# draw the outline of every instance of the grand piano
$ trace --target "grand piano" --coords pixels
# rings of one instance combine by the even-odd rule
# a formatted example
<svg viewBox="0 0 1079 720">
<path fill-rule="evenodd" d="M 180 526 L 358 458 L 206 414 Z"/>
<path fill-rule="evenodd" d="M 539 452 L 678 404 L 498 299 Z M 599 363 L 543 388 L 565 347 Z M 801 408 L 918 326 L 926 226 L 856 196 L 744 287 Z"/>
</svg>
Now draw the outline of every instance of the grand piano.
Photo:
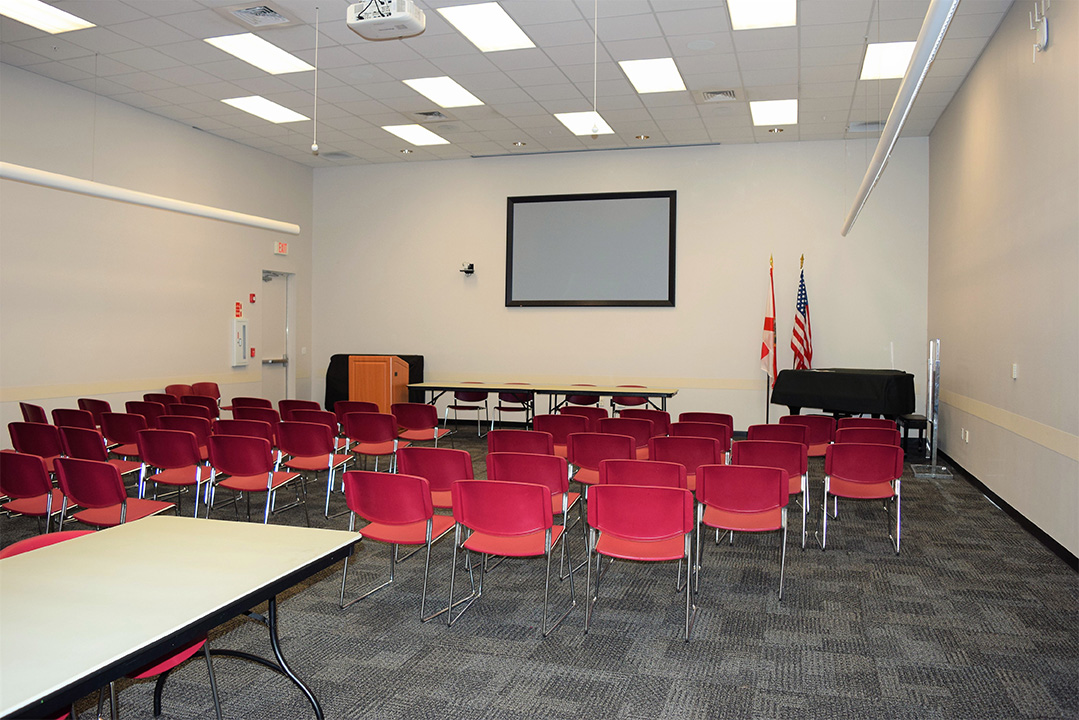
<svg viewBox="0 0 1079 720">
<path fill-rule="evenodd" d="M 783 370 L 778 373 L 772 392 L 771 403 L 788 406 L 792 414 L 798 414 L 802 408 L 819 408 L 825 412 L 838 415 L 873 414 L 894 419 L 898 416 L 913 413 L 915 408 L 914 375 L 902 371 L 865 369 L 815 369 L 811 370 Z"/>
</svg>

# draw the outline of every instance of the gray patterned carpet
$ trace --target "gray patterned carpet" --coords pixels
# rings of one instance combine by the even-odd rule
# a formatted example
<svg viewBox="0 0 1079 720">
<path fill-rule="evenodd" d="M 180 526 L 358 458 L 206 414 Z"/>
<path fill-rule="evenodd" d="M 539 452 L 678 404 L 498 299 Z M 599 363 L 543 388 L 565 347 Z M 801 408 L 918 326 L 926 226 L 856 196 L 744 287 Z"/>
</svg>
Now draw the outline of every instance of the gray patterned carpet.
<svg viewBox="0 0 1079 720">
<path fill-rule="evenodd" d="M 398 566 L 397 583 L 343 611 L 337 608 L 340 565 L 279 598 L 281 636 L 285 655 L 320 698 L 327 718 L 414 719 L 645 718 L 1078 718 L 1079 710 L 1079 576 L 961 478 L 903 479 L 903 546 L 899 557 L 890 549 L 884 512 L 877 502 L 840 502 L 840 522 L 829 526 L 829 550 L 796 547 L 798 519 L 792 521 L 784 599 L 778 601 L 778 537 L 738 534 L 733 545 L 707 543 L 695 631 L 688 645 L 680 638 L 685 596 L 674 593 L 675 567 L 615 563 L 606 576 L 590 633 L 584 636 L 584 576 L 576 576 L 579 606 L 547 640 L 539 632 L 543 579 L 542 560 L 508 560 L 488 574 L 483 596 L 454 627 L 419 621 L 422 555 Z M 225 656 L 213 660 L 225 718 L 314 718 L 310 704 L 290 682 L 255 664 Z M 205 665 L 199 656 L 177 670 L 166 684 L 163 719 L 213 718 Z M 271 655 L 264 626 L 239 618 L 211 633 L 211 646 Z M 349 571 L 350 592 L 383 575 L 389 565 L 386 546 L 362 542 Z M 153 681 L 122 682 L 119 696 L 122 717 L 150 717 Z M 433 551 L 429 604 L 440 607 L 447 594 L 451 545 L 447 537 Z M 33 519 L 0 517 L 0 536 L 4 545 L 36 532 Z M 818 528 L 823 463 L 811 463 L 811 533 Z M 461 429 L 456 445 L 471 450 L 481 478 L 485 445 Z M 567 582 L 552 590 L 552 605 L 560 608 L 568 597 Z M 97 696 L 79 702 L 80 718 L 93 717 Z M 315 525 L 345 529 L 347 516 L 325 521 L 319 512 Z M 578 527 L 570 535 L 572 553 L 579 559 L 584 547 Z M 272 522 L 302 524 L 300 511 L 288 511 Z M 335 496 L 331 510 L 344 509 L 343 498 Z M 215 516 L 230 519 L 231 508 Z"/>
</svg>

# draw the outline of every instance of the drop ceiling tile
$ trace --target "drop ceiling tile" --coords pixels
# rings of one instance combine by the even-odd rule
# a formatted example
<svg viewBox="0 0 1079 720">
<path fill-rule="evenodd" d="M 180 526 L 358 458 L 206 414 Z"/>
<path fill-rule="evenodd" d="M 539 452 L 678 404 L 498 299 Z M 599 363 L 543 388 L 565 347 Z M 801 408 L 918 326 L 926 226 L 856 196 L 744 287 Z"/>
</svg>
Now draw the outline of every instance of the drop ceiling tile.
<svg viewBox="0 0 1079 720">
<path fill-rule="evenodd" d="M 65 40 L 57 36 L 49 36 L 39 37 L 16 41 L 11 43 L 17 47 L 39 55 L 50 61 L 66 60 L 91 54 L 86 49 Z"/>
<path fill-rule="evenodd" d="M 140 20 L 112 25 L 111 29 L 123 36 L 133 40 L 147 47 L 154 47 L 169 43 L 186 41 L 192 39 L 191 35 L 175 28 L 160 20 L 153 18 Z"/>
<path fill-rule="evenodd" d="M 236 34 L 244 32 L 244 27 L 228 20 L 220 14 L 210 9 L 203 9 L 198 11 L 178 13 L 164 16 L 160 19 L 172 27 L 183 32 L 190 37 L 200 39 Z"/>
<path fill-rule="evenodd" d="M 133 67 L 114 61 L 109 56 L 91 55 L 63 61 L 67 64 L 88 73 L 93 77 L 105 78 L 115 75 L 130 73 L 135 71 Z"/>
<path fill-rule="evenodd" d="M 236 84 L 249 93 L 258 95 L 267 96 L 277 93 L 287 92 L 291 90 L 292 86 L 281 79 L 277 77 L 266 75 L 260 77 L 248 78 L 238 78 L 231 81 Z"/>
<path fill-rule="evenodd" d="M 807 67 L 803 67 L 800 72 L 800 81 L 804 83 L 842 82 L 857 79 L 860 74 L 860 65 L 855 63 L 850 65 L 834 65 Z"/>
<path fill-rule="evenodd" d="M 201 85 L 210 83 L 219 79 L 215 76 L 196 67 L 186 66 L 177 66 L 179 67 L 167 68 L 153 71 L 154 74 L 178 85 Z"/>
<path fill-rule="evenodd" d="M 319 75 L 333 77 L 345 84 L 364 89 L 368 84 L 393 82 L 394 79 L 375 65 L 357 64 L 352 66 L 348 66 L 326 70 L 320 70 Z"/>
<path fill-rule="evenodd" d="M 364 101 L 369 99 L 367 95 L 360 90 L 347 84 L 342 83 L 336 86 L 327 88 L 319 86 L 319 96 L 320 102 L 335 103 Z"/>
<path fill-rule="evenodd" d="M 606 43 L 627 40 L 658 37 L 662 37 L 662 31 L 653 14 L 648 13 L 605 18 L 601 16 L 598 28 L 598 33 L 600 40 Z"/>
<path fill-rule="evenodd" d="M 798 67 L 754 70 L 742 70 L 743 84 L 745 88 L 765 88 L 770 86 L 798 84 Z"/>
<path fill-rule="evenodd" d="M 91 2 L 73 0 L 51 3 L 99 26 L 135 21 L 151 17 L 151 13 L 147 13 L 146 3 L 141 4 L 145 7 L 140 8 L 136 4 L 120 2 L 119 0 L 95 0 Z"/>
<path fill-rule="evenodd" d="M 162 78 L 156 76 L 150 73 L 139 72 L 128 74 L 115 76 L 111 78 L 112 81 L 128 87 L 132 90 L 140 92 L 144 92 L 172 87 L 173 84 Z"/>
<path fill-rule="evenodd" d="M 594 34 L 591 23 L 582 19 L 573 21 L 536 25 L 529 28 L 527 33 L 532 41 L 544 49 L 548 49 L 564 45 L 587 44 L 591 45 L 594 39 Z"/>
<path fill-rule="evenodd" d="M 198 103 L 207 100 L 206 96 L 194 90 L 184 87 L 172 87 L 149 91 L 151 95 L 178 105 Z"/>
<path fill-rule="evenodd" d="M 167 68 L 176 67 L 182 64 L 179 60 L 168 56 L 151 47 L 143 47 L 138 49 L 112 53 L 111 57 L 115 60 L 130 66 L 140 71 L 152 71 Z"/>
<path fill-rule="evenodd" d="M 347 47 L 359 57 L 367 62 L 379 64 L 389 62 L 394 62 L 421 59 L 420 55 L 408 45 L 403 42 L 385 41 L 379 42 L 368 41 L 350 45 Z"/>
<path fill-rule="evenodd" d="M 666 39 L 659 37 L 606 42 L 604 46 L 611 58 L 617 61 L 625 60 L 648 59 L 667 57 L 672 57 L 672 53 Z"/>
<path fill-rule="evenodd" d="M 488 59 L 497 67 L 503 71 L 527 69 L 553 66 L 552 62 L 543 51 L 537 48 L 525 49 L 504 51 L 487 54 Z"/>
<path fill-rule="evenodd" d="M 383 63 L 378 67 L 393 79 L 400 80 L 441 76 L 441 73 L 438 68 L 428 61 L 423 59 Z"/>
<path fill-rule="evenodd" d="M 439 58 L 431 60 L 432 64 L 438 68 L 441 74 L 448 75 L 460 81 L 460 76 L 484 73 L 499 72 L 498 68 L 479 52 L 471 54 Z"/>
<path fill-rule="evenodd" d="M 688 35 L 696 35 L 707 32 L 722 31 L 730 31 L 729 17 L 724 6 L 718 6 L 687 10 L 671 11 L 663 11 L 665 5 L 657 2 L 656 7 L 658 11 L 656 16 L 660 26 L 665 34 L 669 36 Z"/>
<path fill-rule="evenodd" d="M 601 45 L 594 49 L 592 43 L 587 43 L 545 48 L 546 53 L 553 63 L 559 66 L 574 65 L 587 65 L 591 67 L 595 61 L 602 64 L 614 62 L 607 50 Z"/>
<path fill-rule="evenodd" d="M 800 66 L 804 67 L 819 67 L 823 66 L 856 64 L 860 67 L 864 57 L 865 45 L 860 43 L 856 45 L 848 45 L 802 48 L 799 53 Z"/>
<path fill-rule="evenodd" d="M 730 74 L 739 72 L 737 56 L 733 54 L 714 55 L 703 57 L 680 57 L 676 62 L 678 68 L 684 79 L 689 76 Z"/>
<path fill-rule="evenodd" d="M 95 53 L 104 54 L 140 48 L 140 43 L 125 37 L 106 28 L 95 27 L 65 34 L 65 38 L 73 44 Z"/>
<path fill-rule="evenodd" d="M 70 84 L 100 96 L 113 97 L 130 93 L 130 88 L 111 81 L 109 79 L 101 77 L 92 77 L 81 80 L 72 80 Z"/>
<path fill-rule="evenodd" d="M 569 100 L 576 100 L 581 98 L 582 94 L 575 85 L 568 83 L 553 85 L 547 85 L 530 87 L 526 94 L 538 103 L 548 103 L 552 101 Z"/>
<path fill-rule="evenodd" d="M 383 100 L 389 99 L 422 97 L 415 90 L 401 82 L 397 81 L 388 82 L 368 83 L 363 85 L 364 92 L 374 99 Z M 425 99 L 429 105 L 430 101 Z"/>
<path fill-rule="evenodd" d="M 923 21 L 922 17 L 899 20 L 882 21 L 878 27 L 876 23 L 870 23 L 866 34 L 869 42 L 894 42 L 915 41 L 919 34 Z"/>
<path fill-rule="evenodd" d="M 743 51 L 738 54 L 739 66 L 743 72 L 749 71 L 798 68 L 798 50 L 792 48 L 763 51 Z"/>
<path fill-rule="evenodd" d="M 803 84 L 799 89 L 798 98 L 817 98 L 852 97 L 856 87 L 857 82 L 853 80 L 849 82 L 813 83 Z"/>
<path fill-rule="evenodd" d="M 679 104 L 681 105 L 657 106 L 647 106 L 650 116 L 658 122 L 674 119 L 682 119 L 691 118 L 695 120 L 699 120 L 699 113 L 696 105 L 692 104 Z"/>
<path fill-rule="evenodd" d="M 898 19 L 923 19 L 928 11 L 930 0 L 878 0 L 879 16 L 882 21 Z"/>
<path fill-rule="evenodd" d="M 408 39 L 410 46 L 417 54 L 430 60 L 463 55 L 478 54 L 479 52 L 475 46 L 455 30 L 442 35 L 429 35 L 427 31 L 419 37 Z"/>
<path fill-rule="evenodd" d="M 868 22 L 871 16 L 874 5 L 873 0 L 800 0 L 798 8 L 798 21 L 801 26 L 810 25 L 831 24 L 846 22 Z"/>
<path fill-rule="evenodd" d="M 864 45 L 867 28 L 866 23 L 840 23 L 842 24 L 801 26 L 798 31 L 801 47 L 826 47 L 840 45 Z"/>
<path fill-rule="evenodd" d="M 50 59 L 43 56 L 10 43 L 4 43 L 0 45 L 0 62 L 16 67 L 26 67 L 39 63 L 48 62 Z"/>
<path fill-rule="evenodd" d="M 668 37 L 667 41 L 672 50 L 680 57 L 716 54 L 727 54 L 735 51 L 732 35 L 729 31 L 692 35 Z"/>
<path fill-rule="evenodd" d="M 772 51 L 789 51 L 797 47 L 798 39 L 798 27 L 790 27 L 774 28 L 754 30 L 737 31 L 732 33 L 736 51 L 740 53 L 749 52 Z"/>
</svg>

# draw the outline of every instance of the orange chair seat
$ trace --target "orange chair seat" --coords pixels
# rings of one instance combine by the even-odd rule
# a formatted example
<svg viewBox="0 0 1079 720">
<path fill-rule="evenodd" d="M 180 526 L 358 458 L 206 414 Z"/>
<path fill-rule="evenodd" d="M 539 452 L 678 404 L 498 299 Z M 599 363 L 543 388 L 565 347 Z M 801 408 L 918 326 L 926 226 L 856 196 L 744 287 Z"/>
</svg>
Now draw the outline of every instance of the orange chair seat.
<svg viewBox="0 0 1079 720">
<path fill-rule="evenodd" d="M 796 473 L 789 475 L 789 485 L 788 494 L 797 494 L 802 492 L 802 483 L 801 481 L 802 477 L 800 473 Z"/>
<path fill-rule="evenodd" d="M 560 457 L 567 458 L 568 456 L 568 446 L 565 444 L 561 444 L 555 443 L 553 447 L 554 447 L 554 454 Z"/>
<path fill-rule="evenodd" d="M 893 497 L 895 492 L 891 482 L 866 483 L 844 480 L 833 475 L 830 480 L 829 494 L 848 498 L 871 499 L 884 499 Z"/>
<path fill-rule="evenodd" d="M 2 505 L 5 510 L 19 514 L 31 516 L 44 516 L 47 508 L 47 495 L 43 494 L 36 497 L 10 500 Z M 52 497 L 52 513 L 58 513 L 62 507 L 63 497 L 61 490 L 55 488 L 51 491 Z"/>
<path fill-rule="evenodd" d="M 359 530 L 363 538 L 390 544 L 421 545 L 426 544 L 426 534 L 427 520 L 421 520 L 412 523 L 400 524 L 393 524 L 372 522 Z M 453 516 L 444 515 L 432 515 L 432 539 L 436 538 L 454 526 Z"/>
<path fill-rule="evenodd" d="M 267 474 L 262 473 L 251 476 L 230 476 L 217 484 L 222 487 L 239 492 L 265 492 L 267 488 Z M 272 473 L 271 490 L 275 490 L 290 481 L 299 477 L 299 473 L 291 472 L 277 471 Z"/>
<path fill-rule="evenodd" d="M 199 474 L 200 469 L 192 466 L 182 468 L 166 469 L 147 478 L 148 481 L 176 486 L 193 486 L 210 478 L 210 472 L 208 468 L 201 468 L 201 475 Z"/>
<path fill-rule="evenodd" d="M 685 540 L 683 535 L 656 541 L 637 541 L 614 536 L 609 533 L 601 533 L 595 545 L 595 551 L 603 555 L 620 559 L 648 561 L 679 560 L 685 557 Z"/>
<path fill-rule="evenodd" d="M 687 473 L 687 488 L 692 492 L 696 493 L 696 473 Z"/>
<path fill-rule="evenodd" d="M 587 485 L 596 485 L 599 481 L 599 471 L 587 468 L 579 468 L 572 478 L 573 481 Z"/>
<path fill-rule="evenodd" d="M 554 515 L 558 515 L 562 513 L 562 493 L 552 494 L 552 512 Z M 572 492 L 567 493 L 567 512 L 578 501 L 581 495 L 580 493 Z"/>
<path fill-rule="evenodd" d="M 75 513 L 73 518 L 85 524 L 96 527 L 111 527 L 121 524 L 121 505 L 118 504 L 104 508 L 91 508 Z M 146 499 L 131 498 L 127 499 L 127 510 L 125 522 L 129 522 L 158 514 L 175 507 L 173 503 Z"/>
<path fill-rule="evenodd" d="M 394 454 L 394 441 L 389 440 L 381 442 L 360 442 L 353 446 L 352 450 L 353 454 L 371 456 L 384 456 Z M 397 449 L 401 449 L 409 446 L 409 442 L 397 443 Z"/>
<path fill-rule="evenodd" d="M 743 531 L 770 531 L 782 529 L 782 508 L 774 508 L 760 512 L 738 512 L 726 510 L 706 505 L 702 522 L 710 527 Z"/>
<path fill-rule="evenodd" d="M 637 446 L 636 451 L 636 459 L 641 460 L 649 460 L 649 450 L 647 445 L 643 446 Z"/>
<path fill-rule="evenodd" d="M 400 437 L 409 440 L 431 440 L 435 439 L 435 429 L 430 428 L 419 430 L 409 430 L 407 429 L 400 431 Z M 437 436 L 439 439 L 449 434 L 449 430 L 441 428 L 437 430 Z"/>
<path fill-rule="evenodd" d="M 108 462 L 118 469 L 120 474 L 123 475 L 140 470 L 142 466 L 141 462 L 118 459 L 109 459 Z"/>
<path fill-rule="evenodd" d="M 331 462 L 329 454 L 324 455 L 303 457 L 293 457 L 284 463 L 287 468 L 302 471 L 319 471 L 328 469 Z M 348 460 L 349 456 L 335 454 L 332 456 L 332 465 L 335 467 Z"/>
<path fill-rule="evenodd" d="M 813 457 L 824 457 L 827 449 L 830 444 L 828 441 L 824 443 L 811 443 L 808 447 L 808 456 Z"/>
<path fill-rule="evenodd" d="M 526 535 L 509 537 L 493 535 L 476 531 L 461 545 L 466 549 L 471 551 L 502 556 L 523 557 L 542 555 L 546 554 L 545 543 L 546 530 L 539 530 Z M 563 526 L 552 526 L 551 542 L 552 548 L 564 530 Z"/>
<path fill-rule="evenodd" d="M 432 503 L 434 507 L 441 508 L 452 508 L 452 496 L 450 490 L 439 491 L 431 490 Z"/>
<path fill-rule="evenodd" d="M 139 455 L 137 444 L 132 443 L 113 446 L 110 450 L 113 454 L 124 456 L 138 457 Z"/>
</svg>

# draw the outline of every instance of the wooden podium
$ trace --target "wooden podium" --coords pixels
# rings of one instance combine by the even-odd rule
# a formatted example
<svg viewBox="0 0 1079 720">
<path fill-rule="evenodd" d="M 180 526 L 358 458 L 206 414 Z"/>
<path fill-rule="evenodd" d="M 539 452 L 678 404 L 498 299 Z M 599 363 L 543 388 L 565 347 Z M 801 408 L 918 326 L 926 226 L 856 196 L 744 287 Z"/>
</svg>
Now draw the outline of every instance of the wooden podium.
<svg viewBox="0 0 1079 720">
<path fill-rule="evenodd" d="M 349 356 L 349 400 L 359 400 L 377 403 L 380 412 L 389 413 L 391 404 L 408 402 L 409 367 L 405 361 L 396 356 Z"/>
</svg>

